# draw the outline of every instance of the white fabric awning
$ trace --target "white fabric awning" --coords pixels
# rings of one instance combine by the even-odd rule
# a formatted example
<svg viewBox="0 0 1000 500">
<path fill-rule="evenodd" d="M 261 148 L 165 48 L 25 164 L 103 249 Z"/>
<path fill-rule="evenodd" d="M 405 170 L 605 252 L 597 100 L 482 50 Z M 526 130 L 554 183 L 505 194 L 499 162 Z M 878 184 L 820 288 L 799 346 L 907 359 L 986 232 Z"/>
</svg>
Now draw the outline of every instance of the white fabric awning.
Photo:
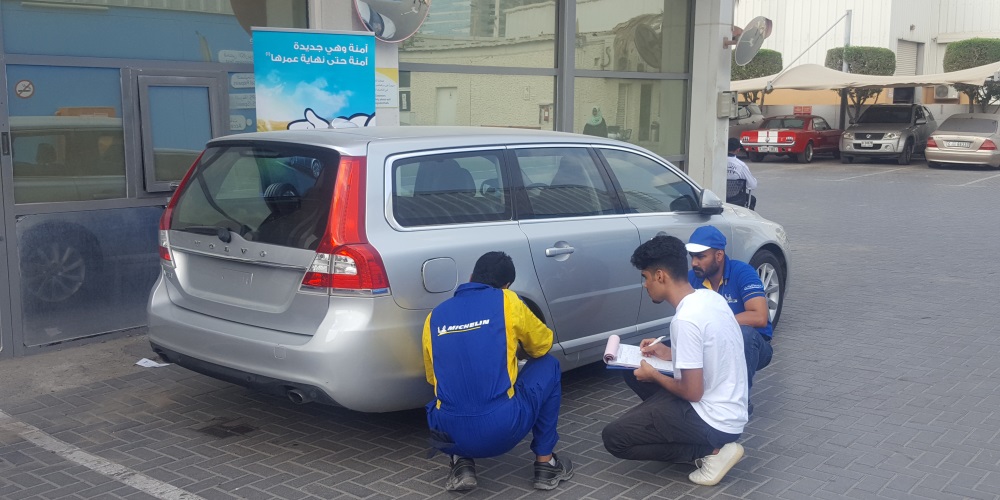
<svg viewBox="0 0 1000 500">
<path fill-rule="evenodd" d="M 846 73 L 815 64 L 805 64 L 794 67 L 776 77 L 774 75 L 747 80 L 731 81 L 731 91 L 746 92 L 764 90 L 769 82 L 774 89 L 820 90 L 848 88 L 911 87 L 919 86 L 952 85 L 958 83 L 981 85 L 989 78 L 1000 72 L 1000 61 L 982 66 L 946 73 L 915 75 L 877 76 Z"/>
</svg>

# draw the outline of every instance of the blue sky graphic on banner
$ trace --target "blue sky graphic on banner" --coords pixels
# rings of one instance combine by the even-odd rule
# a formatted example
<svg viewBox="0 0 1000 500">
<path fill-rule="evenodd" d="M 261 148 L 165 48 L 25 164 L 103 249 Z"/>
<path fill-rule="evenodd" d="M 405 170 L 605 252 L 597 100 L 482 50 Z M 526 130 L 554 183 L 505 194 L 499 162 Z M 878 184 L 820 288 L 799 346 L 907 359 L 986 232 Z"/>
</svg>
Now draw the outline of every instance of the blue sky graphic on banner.
<svg viewBox="0 0 1000 500">
<path fill-rule="evenodd" d="M 375 126 L 375 40 L 372 34 L 324 32 L 298 30 L 254 29 L 253 36 L 257 124 L 257 131 L 309 128 L 325 128 L 332 124 L 340 126 L 348 121 L 358 126 Z"/>
</svg>

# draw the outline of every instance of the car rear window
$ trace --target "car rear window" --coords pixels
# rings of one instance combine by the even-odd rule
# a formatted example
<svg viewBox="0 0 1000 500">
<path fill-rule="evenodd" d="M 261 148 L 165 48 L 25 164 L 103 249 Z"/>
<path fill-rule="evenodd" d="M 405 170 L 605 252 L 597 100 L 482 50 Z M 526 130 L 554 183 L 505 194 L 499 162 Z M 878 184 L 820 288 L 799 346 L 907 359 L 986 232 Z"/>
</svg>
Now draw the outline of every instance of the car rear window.
<svg viewBox="0 0 1000 500">
<path fill-rule="evenodd" d="M 777 119 L 769 119 L 762 123 L 760 128 L 765 129 L 771 128 L 772 129 L 782 128 L 789 129 L 804 129 L 804 120 L 799 118 L 783 118 Z"/>
<path fill-rule="evenodd" d="M 326 227 L 339 157 L 336 152 L 326 149 L 274 144 L 255 143 L 208 148 L 204 153 L 178 199 L 169 229 L 216 235 L 220 227 L 242 235 L 247 240 L 303 249 L 316 249 Z"/>
<path fill-rule="evenodd" d="M 943 132 L 952 132 L 991 133 L 997 132 L 998 128 L 998 121 L 992 119 L 970 118 L 963 118 L 953 117 L 946 120 L 939 126 L 937 130 Z"/>
</svg>

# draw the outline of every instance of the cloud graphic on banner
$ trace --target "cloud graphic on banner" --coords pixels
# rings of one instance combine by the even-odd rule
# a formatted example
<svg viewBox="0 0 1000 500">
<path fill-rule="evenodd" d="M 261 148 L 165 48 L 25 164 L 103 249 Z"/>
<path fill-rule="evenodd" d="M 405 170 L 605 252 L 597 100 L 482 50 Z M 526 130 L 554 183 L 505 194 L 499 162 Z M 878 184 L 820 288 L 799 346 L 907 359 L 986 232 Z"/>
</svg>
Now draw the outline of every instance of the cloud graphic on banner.
<svg viewBox="0 0 1000 500">
<path fill-rule="evenodd" d="M 328 90 L 329 84 L 325 78 L 318 78 L 310 82 L 299 82 L 293 88 L 288 88 L 274 71 L 264 84 L 257 84 L 258 104 L 258 113 L 276 120 L 290 121 L 302 118 L 301 111 L 308 108 L 316 109 L 319 114 L 326 116 L 336 116 L 343 110 L 349 107 L 351 98 L 354 93 L 349 90 L 334 92 Z"/>
</svg>

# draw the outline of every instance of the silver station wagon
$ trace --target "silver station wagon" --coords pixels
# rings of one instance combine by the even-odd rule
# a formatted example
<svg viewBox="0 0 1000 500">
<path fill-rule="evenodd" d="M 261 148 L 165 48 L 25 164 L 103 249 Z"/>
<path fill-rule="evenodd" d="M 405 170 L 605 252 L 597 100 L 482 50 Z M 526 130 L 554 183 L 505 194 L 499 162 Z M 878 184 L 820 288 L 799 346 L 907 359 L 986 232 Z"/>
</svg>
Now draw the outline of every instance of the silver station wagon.
<svg viewBox="0 0 1000 500">
<path fill-rule="evenodd" d="M 473 127 L 377 127 L 240 134 L 212 140 L 178 187 L 160 222 L 161 273 L 149 301 L 149 337 L 153 350 L 167 360 L 204 374 L 301 402 L 319 402 L 371 413 L 420 407 L 433 397 L 424 377 L 420 338 L 425 316 L 468 278 L 479 255 L 497 249 L 512 256 L 518 275 L 511 288 L 556 332 L 554 351 L 565 370 L 600 360 L 608 336 L 615 334 L 632 341 L 666 333 L 674 310 L 667 304 L 653 304 L 642 289 L 640 274 L 628 261 L 637 245 L 662 232 L 686 240 L 697 226 L 714 223 L 729 239 L 728 254 L 757 268 L 765 284 L 773 320 L 778 320 L 788 276 L 788 253 L 784 228 L 746 209 L 725 204 L 665 160 L 644 149 L 619 141 L 565 133 Z"/>
</svg>

